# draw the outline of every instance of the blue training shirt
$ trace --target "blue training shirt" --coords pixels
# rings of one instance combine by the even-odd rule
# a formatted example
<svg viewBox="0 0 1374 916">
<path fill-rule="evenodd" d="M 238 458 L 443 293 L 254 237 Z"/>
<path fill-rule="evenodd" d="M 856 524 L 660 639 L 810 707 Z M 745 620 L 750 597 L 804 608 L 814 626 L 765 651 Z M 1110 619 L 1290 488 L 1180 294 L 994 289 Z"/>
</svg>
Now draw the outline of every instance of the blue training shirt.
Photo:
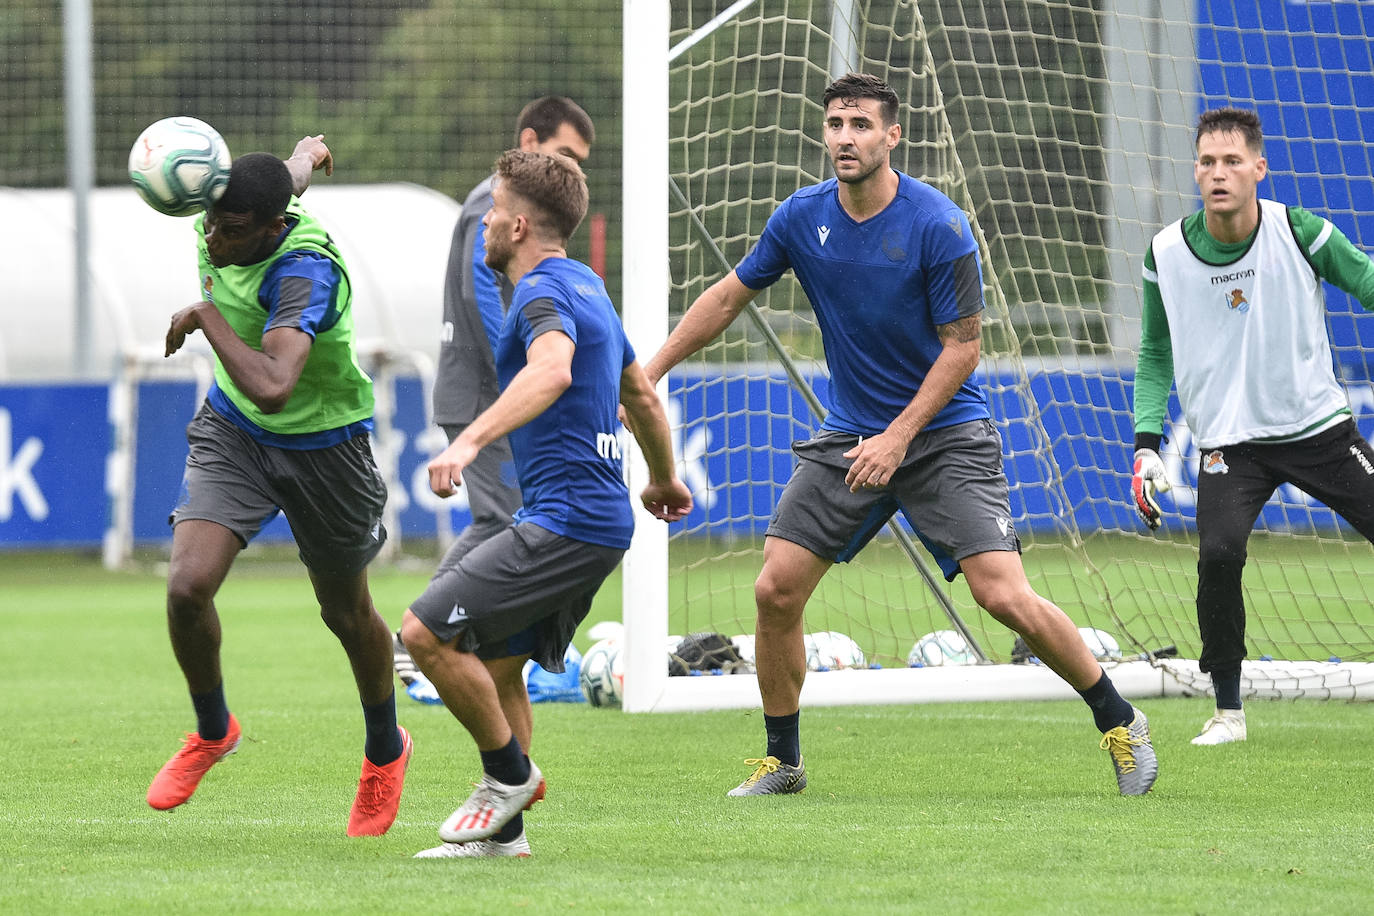
<svg viewBox="0 0 1374 916">
<path fill-rule="evenodd" d="M 527 362 L 527 350 L 537 336 L 555 329 L 568 335 L 575 345 L 570 386 L 544 413 L 509 434 L 524 504 L 514 517 L 515 523 L 532 522 L 559 535 L 612 548 L 628 549 L 634 524 L 617 437 L 621 373 L 636 357 L 602 282 L 591 269 L 572 258 L 547 258 L 520 280 L 504 322 L 495 355 L 498 380 L 503 391 Z"/>
<path fill-rule="evenodd" d="M 735 269 L 745 286 L 758 291 L 773 283 L 789 268 L 794 271 L 817 316 L 830 375 L 830 412 L 823 424 L 824 429 L 866 436 L 880 434 L 911 401 L 943 348 L 935 327 L 981 311 L 983 305 L 976 243 L 965 214 L 943 193 L 900 172 L 896 197 L 881 213 L 859 223 L 840 206 L 836 178 L 794 192 L 770 216 L 760 240 Z M 933 429 L 990 416 L 985 395 L 970 377 L 924 428 Z"/>
<path fill-rule="evenodd" d="M 485 263 L 485 242 L 484 233 L 480 226 L 474 237 L 471 271 L 473 291 L 482 323 L 494 355 L 504 320 L 505 304 L 502 293 L 502 277 Z"/>
</svg>

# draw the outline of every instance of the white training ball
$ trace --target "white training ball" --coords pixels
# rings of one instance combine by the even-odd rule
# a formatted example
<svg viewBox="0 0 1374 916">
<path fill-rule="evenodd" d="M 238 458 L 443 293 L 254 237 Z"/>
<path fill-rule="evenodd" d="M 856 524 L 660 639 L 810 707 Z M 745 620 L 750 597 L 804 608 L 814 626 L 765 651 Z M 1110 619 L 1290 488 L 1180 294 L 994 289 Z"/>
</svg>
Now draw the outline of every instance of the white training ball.
<svg viewBox="0 0 1374 916">
<path fill-rule="evenodd" d="M 929 667 L 977 664 L 978 659 L 959 632 L 951 630 L 939 630 L 925 635 L 916 641 L 908 655 L 907 661 L 908 667 Z"/>
<path fill-rule="evenodd" d="M 755 650 L 756 637 L 752 634 L 741 634 L 730 637 L 731 641 L 743 662 L 749 666 L 750 670 L 754 668 L 756 659 Z"/>
<path fill-rule="evenodd" d="M 1100 629 L 1085 627 L 1081 627 L 1077 630 L 1094 657 L 1100 660 L 1118 660 L 1122 658 L 1122 652 L 1116 639 L 1110 634 Z"/>
<path fill-rule="evenodd" d="M 589 704 L 597 707 L 620 706 L 623 698 L 623 664 L 621 658 L 621 644 L 618 639 L 608 638 L 594 643 L 582 656 L 579 682 L 581 689 Z"/>
<path fill-rule="evenodd" d="M 142 199 L 159 212 L 173 216 L 187 216 L 206 210 L 219 200 L 227 187 L 232 161 L 229 149 L 220 134 L 210 125 L 194 117 L 178 116 L 160 120 L 147 127 L 138 137 L 131 148 L 128 163 L 129 177 Z"/>
<path fill-rule="evenodd" d="M 842 633 L 834 631 L 821 631 L 804 636 L 808 669 L 814 671 L 823 669 L 830 670 L 866 667 L 867 662 L 863 651 L 853 639 Z"/>
</svg>

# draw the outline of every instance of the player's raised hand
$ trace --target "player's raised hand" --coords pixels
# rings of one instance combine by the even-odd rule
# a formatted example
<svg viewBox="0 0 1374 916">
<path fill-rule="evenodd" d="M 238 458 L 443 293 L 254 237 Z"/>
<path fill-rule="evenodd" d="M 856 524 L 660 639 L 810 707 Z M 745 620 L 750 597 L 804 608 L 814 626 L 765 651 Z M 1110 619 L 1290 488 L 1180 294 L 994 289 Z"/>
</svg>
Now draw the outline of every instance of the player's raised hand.
<svg viewBox="0 0 1374 916">
<path fill-rule="evenodd" d="M 332 153 L 324 141 L 324 134 L 307 136 L 298 141 L 293 151 L 291 159 L 300 158 L 310 161 L 311 171 L 323 168 L 328 176 L 332 176 L 333 164 Z"/>
<path fill-rule="evenodd" d="M 1171 487 L 1166 475 L 1165 467 L 1158 453 L 1152 449 L 1137 449 L 1134 455 L 1132 486 L 1132 494 L 1136 510 L 1147 526 L 1152 530 L 1157 529 L 1161 523 L 1161 511 L 1157 499 L 1157 493 L 1167 492 Z"/>
</svg>

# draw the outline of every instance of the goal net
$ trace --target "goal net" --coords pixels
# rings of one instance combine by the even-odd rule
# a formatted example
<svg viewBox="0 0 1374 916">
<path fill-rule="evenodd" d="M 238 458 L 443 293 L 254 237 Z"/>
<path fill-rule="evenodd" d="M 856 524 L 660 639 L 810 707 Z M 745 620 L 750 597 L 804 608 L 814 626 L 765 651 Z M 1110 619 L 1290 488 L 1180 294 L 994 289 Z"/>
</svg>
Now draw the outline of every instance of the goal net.
<svg viewBox="0 0 1374 916">
<path fill-rule="evenodd" d="M 1031 584 L 1082 627 L 1102 630 L 1120 647 L 1106 663 L 1124 692 L 1206 693 L 1211 681 L 1197 671 L 1195 488 L 1198 456 L 1175 400 L 1171 402 L 1164 455 L 1173 483 L 1161 532 L 1147 533 L 1130 508 L 1131 406 L 1142 258 L 1153 232 L 1199 207 L 1191 171 L 1193 127 L 1200 110 L 1225 103 L 1254 107 L 1265 123 L 1270 174 L 1260 193 L 1326 215 L 1360 247 L 1374 248 L 1373 119 L 1357 100 L 1374 98 L 1369 12 L 1362 4 L 1117 0 L 1088 4 L 1011 0 L 974 4 L 896 0 L 741 0 L 731 6 L 697 0 L 672 3 L 671 18 L 635 0 L 626 3 L 626 324 L 645 360 L 695 297 L 743 258 L 783 198 L 831 175 L 820 135 L 820 97 L 829 80 L 851 69 L 884 77 L 903 102 L 894 167 L 937 186 L 967 211 L 980 245 L 987 305 L 980 376 L 1003 440 L 1014 518 Z M 665 649 L 683 634 L 716 631 L 746 647 L 754 630 L 753 582 L 761 565 L 764 528 L 793 464 L 790 442 L 810 436 L 825 408 L 827 374 L 814 315 L 789 273 L 715 342 L 671 373 L 666 388 L 683 475 L 697 499 L 692 515 L 665 535 L 641 531 L 626 561 L 626 709 L 639 710 L 758 704 L 757 685 L 747 676 L 668 678 Z M 849 637 L 818 637 L 802 701 L 810 704 L 1073 695 L 1036 663 L 1012 664 L 1015 636 L 976 607 L 961 579 L 947 585 L 908 528 L 895 522 L 851 562 L 833 567 L 807 606 L 805 630 Z M 1266 505 L 1251 541 L 1244 581 L 1248 620 L 1247 696 L 1369 696 L 1374 687 L 1374 550 L 1325 508 L 1286 486 Z M 1354 300 L 1327 287 L 1336 365 L 1365 436 L 1374 428 L 1374 390 L 1365 342 L 1373 329 Z M 911 655 L 921 637 L 941 631 L 946 649 Z M 664 263 L 654 262 L 659 218 L 666 226 Z"/>
</svg>

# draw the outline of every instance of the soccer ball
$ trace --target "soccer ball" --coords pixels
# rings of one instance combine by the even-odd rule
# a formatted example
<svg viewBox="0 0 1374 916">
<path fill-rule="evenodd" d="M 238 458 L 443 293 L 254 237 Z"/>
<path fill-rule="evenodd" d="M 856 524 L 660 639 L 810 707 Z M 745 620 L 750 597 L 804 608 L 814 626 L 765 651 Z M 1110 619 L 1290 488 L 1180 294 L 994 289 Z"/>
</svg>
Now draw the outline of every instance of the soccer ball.
<svg viewBox="0 0 1374 916">
<path fill-rule="evenodd" d="M 624 676 L 621 658 L 621 645 L 618 639 L 606 638 L 594 643 L 583 656 L 579 679 L 582 692 L 590 704 L 597 707 L 620 706 L 622 701 Z"/>
<path fill-rule="evenodd" d="M 977 664 L 978 659 L 959 632 L 951 630 L 940 630 L 925 635 L 914 644 L 907 658 L 908 667 L 929 667 Z"/>
<path fill-rule="evenodd" d="M 825 669 L 834 670 L 849 668 L 861 668 L 866 666 L 866 657 L 857 643 L 845 634 L 833 631 L 822 631 L 817 633 L 807 634 L 804 638 L 808 669 L 814 671 Z"/>
<path fill-rule="evenodd" d="M 210 207 L 222 196 L 227 186 L 232 162 L 230 151 L 219 133 L 209 124 L 187 115 L 158 120 L 143 131 L 131 147 L 128 166 L 130 179 L 144 201 L 160 212 L 172 216 L 192 215 Z"/>
<path fill-rule="evenodd" d="M 1122 652 L 1116 639 L 1110 634 L 1100 629 L 1081 627 L 1077 630 L 1096 659 L 1103 660 L 1118 660 L 1122 658 Z"/>
<path fill-rule="evenodd" d="M 755 636 L 751 634 L 739 634 L 730 638 L 742 660 L 752 672 L 755 665 Z"/>
</svg>

